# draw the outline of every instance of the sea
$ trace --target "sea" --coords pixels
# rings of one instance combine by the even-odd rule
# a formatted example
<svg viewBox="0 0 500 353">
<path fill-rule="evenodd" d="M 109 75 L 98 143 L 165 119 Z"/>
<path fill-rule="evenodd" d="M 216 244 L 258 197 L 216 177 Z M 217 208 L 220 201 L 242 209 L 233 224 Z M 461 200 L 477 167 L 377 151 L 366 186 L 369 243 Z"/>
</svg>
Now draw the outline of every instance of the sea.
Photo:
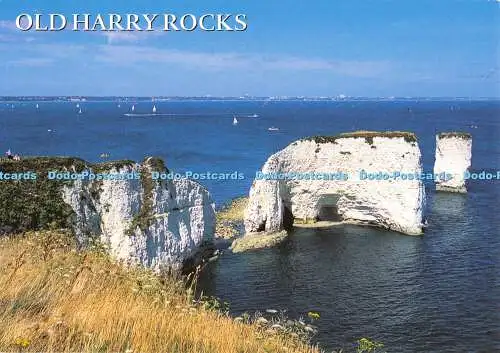
<svg viewBox="0 0 500 353">
<path fill-rule="evenodd" d="M 385 351 L 397 353 L 416 352 L 500 352 L 500 180 L 469 180 L 467 194 L 436 193 L 432 182 L 426 182 L 427 204 L 425 213 L 428 225 L 423 236 L 408 236 L 389 231 L 352 225 L 293 231 L 286 242 L 275 248 L 239 254 L 224 252 L 220 259 L 205 269 L 199 284 L 204 293 L 229 302 L 232 316 L 270 309 L 284 311 L 291 319 L 306 318 L 309 311 L 317 311 L 321 316 L 315 323 L 319 332 L 312 340 L 327 352 L 334 350 L 355 351 L 356 340 L 363 337 L 382 342 Z M 142 160 L 147 156 L 162 157 L 171 171 L 193 175 L 207 173 L 238 173 L 241 177 L 199 181 L 208 188 L 217 207 L 221 207 L 235 197 L 247 195 L 254 178 L 268 157 L 299 138 L 317 135 L 330 135 L 357 130 L 402 130 L 416 133 L 422 153 L 424 171 L 433 172 L 436 133 L 448 131 L 464 131 L 472 134 L 472 171 L 496 173 L 500 168 L 500 100 L 491 100 L 407 98 L 403 99 L 351 99 L 339 100 L 279 99 L 183 99 L 148 100 L 113 98 L 81 101 L 55 100 L 32 100 L 9 98 L 0 101 L 0 152 L 9 150 L 22 156 L 37 155 L 77 156 L 91 162 L 102 162 L 101 154 L 107 154 L 112 159 Z"/>
</svg>

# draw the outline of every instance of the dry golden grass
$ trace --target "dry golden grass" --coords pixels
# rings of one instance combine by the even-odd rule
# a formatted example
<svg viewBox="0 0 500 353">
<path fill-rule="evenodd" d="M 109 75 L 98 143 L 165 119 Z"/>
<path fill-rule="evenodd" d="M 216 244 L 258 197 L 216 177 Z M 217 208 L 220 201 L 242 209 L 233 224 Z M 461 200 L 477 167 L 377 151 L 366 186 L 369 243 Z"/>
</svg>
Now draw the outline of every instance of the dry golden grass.
<svg viewBox="0 0 500 353">
<path fill-rule="evenodd" d="M 174 278 L 160 278 L 143 269 L 128 269 L 113 261 L 103 252 L 95 249 L 77 253 L 69 236 L 55 232 L 34 232 L 12 239 L 0 239 L 0 352 L 63 352 L 212 352 L 216 353 L 243 352 L 320 352 L 317 348 L 267 332 L 257 326 L 236 322 L 226 315 L 194 305 L 182 281 Z"/>
</svg>

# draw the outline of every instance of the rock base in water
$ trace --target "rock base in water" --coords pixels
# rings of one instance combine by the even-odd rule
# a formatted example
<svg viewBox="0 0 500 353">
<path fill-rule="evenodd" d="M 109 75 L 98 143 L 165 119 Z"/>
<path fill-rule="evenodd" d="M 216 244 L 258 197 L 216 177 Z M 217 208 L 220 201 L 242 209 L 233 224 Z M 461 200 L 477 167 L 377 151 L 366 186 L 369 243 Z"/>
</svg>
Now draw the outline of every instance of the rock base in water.
<svg viewBox="0 0 500 353">
<path fill-rule="evenodd" d="M 238 253 L 246 251 L 272 247 L 277 245 L 284 241 L 287 238 L 288 234 L 285 230 L 277 232 L 262 232 L 250 233 L 241 238 L 234 241 L 231 247 L 233 253 Z"/>
<path fill-rule="evenodd" d="M 243 220 L 244 216 L 244 210 L 247 205 L 248 198 L 244 197 L 240 197 L 235 199 L 234 199 L 224 208 L 217 212 L 216 217 L 216 229 L 215 238 L 222 239 L 231 240 L 243 234 L 244 232 Z"/>
<path fill-rule="evenodd" d="M 467 193 L 467 190 L 465 186 L 457 187 L 450 187 L 442 185 L 436 184 L 436 191 L 454 193 Z"/>
<path fill-rule="evenodd" d="M 472 138 L 469 133 L 461 132 L 445 132 L 436 135 L 436 147 L 434 173 L 439 177 L 435 180 L 436 184 L 436 191 L 463 193 L 467 192 L 464 175 L 471 166 L 472 148 Z M 440 177 L 444 175 L 447 177 Z"/>
</svg>

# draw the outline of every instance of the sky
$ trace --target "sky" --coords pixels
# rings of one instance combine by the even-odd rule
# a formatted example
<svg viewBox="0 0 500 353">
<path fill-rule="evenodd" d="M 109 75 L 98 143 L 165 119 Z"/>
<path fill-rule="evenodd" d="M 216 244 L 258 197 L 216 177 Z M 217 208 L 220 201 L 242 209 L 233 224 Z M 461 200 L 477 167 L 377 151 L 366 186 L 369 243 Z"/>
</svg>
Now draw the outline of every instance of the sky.
<svg viewBox="0 0 500 353">
<path fill-rule="evenodd" d="M 363 0 L 282 0 L 163 0 L 0 0 L 0 95 L 164 96 L 334 96 L 339 95 L 372 97 L 407 96 L 450 97 L 500 97 L 500 2 L 495 0 Z M 60 13 L 69 16 L 74 13 L 106 14 L 111 13 L 171 13 L 180 16 L 189 12 L 199 16 L 209 13 L 247 14 L 248 29 L 242 32 L 120 32 L 49 32 L 21 31 L 15 27 L 15 18 L 22 13 Z"/>
</svg>

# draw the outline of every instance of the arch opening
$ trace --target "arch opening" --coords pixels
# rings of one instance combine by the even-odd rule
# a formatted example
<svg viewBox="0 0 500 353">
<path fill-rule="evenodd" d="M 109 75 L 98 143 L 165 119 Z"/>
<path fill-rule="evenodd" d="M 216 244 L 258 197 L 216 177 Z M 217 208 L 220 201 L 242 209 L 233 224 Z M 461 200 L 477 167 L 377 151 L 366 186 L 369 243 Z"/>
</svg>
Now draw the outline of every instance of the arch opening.
<svg viewBox="0 0 500 353">
<path fill-rule="evenodd" d="M 326 194 L 322 195 L 318 201 L 318 210 L 317 219 L 318 221 L 339 222 L 343 221 L 342 215 L 339 213 L 337 203 L 341 195 L 335 194 Z"/>
<path fill-rule="evenodd" d="M 293 213 L 289 207 L 285 205 L 283 208 L 283 212 L 282 219 L 283 228 L 288 231 L 293 229 L 294 219 Z"/>
</svg>

